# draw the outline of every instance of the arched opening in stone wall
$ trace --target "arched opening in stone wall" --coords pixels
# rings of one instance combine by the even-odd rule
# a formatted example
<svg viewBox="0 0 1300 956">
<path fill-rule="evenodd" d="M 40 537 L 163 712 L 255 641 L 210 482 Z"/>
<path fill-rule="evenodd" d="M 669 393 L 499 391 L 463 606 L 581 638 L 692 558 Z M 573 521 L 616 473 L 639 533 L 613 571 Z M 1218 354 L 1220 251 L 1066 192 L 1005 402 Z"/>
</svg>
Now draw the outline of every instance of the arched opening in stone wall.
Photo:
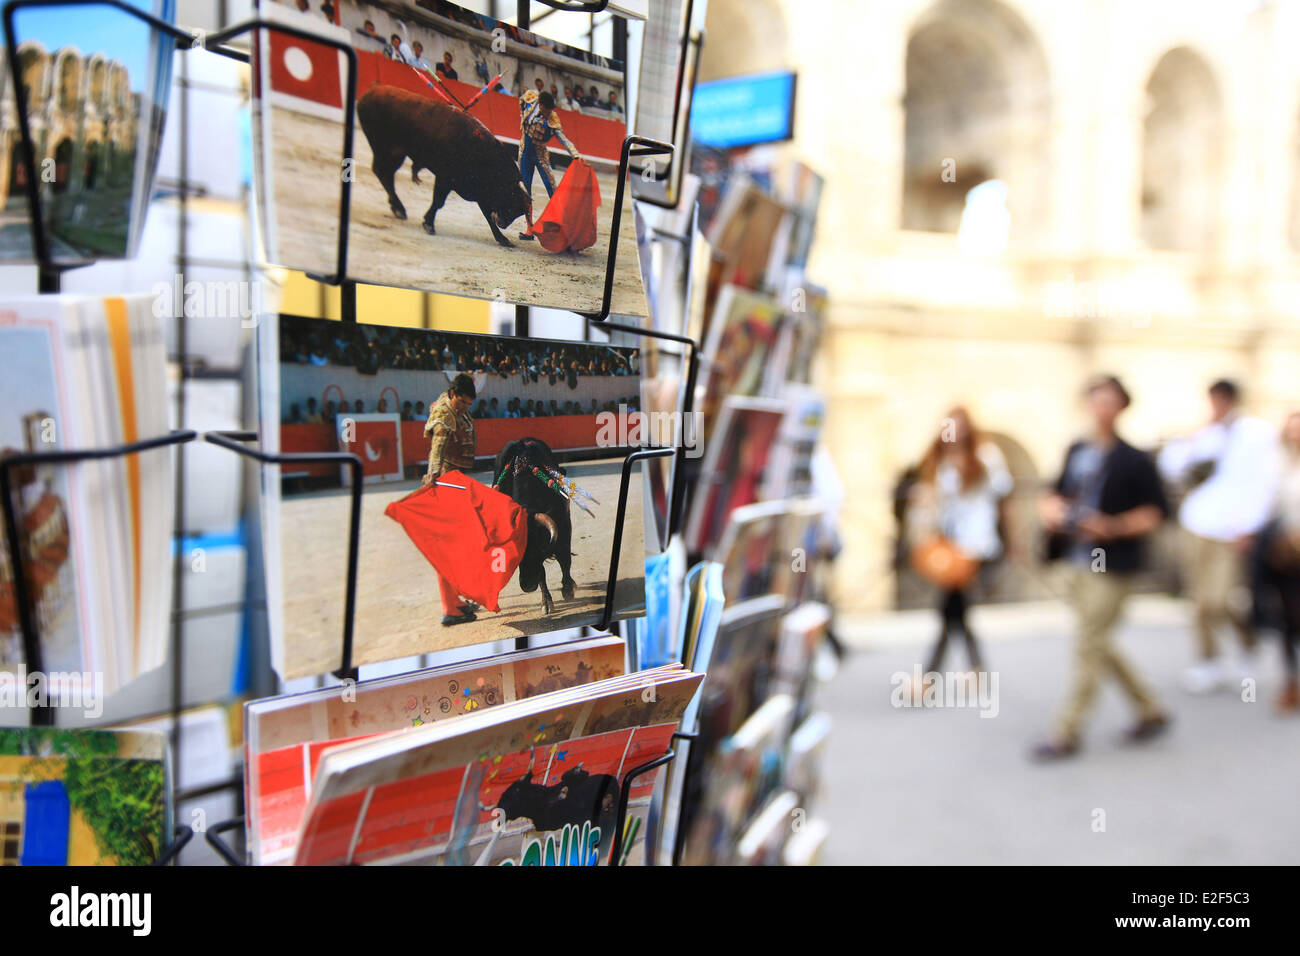
<svg viewBox="0 0 1300 956">
<path fill-rule="evenodd" d="M 82 171 L 81 188 L 87 190 L 94 190 L 98 176 L 100 163 L 99 142 L 92 142 L 86 145 L 84 152 L 84 158 Z"/>
<path fill-rule="evenodd" d="M 47 92 L 46 85 L 46 72 L 48 68 L 48 55 L 38 44 L 28 42 L 22 45 L 19 50 L 19 65 L 29 113 L 35 114 L 44 108 Z"/>
<path fill-rule="evenodd" d="M 22 146 L 17 136 L 13 136 L 10 140 L 9 151 L 9 174 L 7 180 L 7 187 L 6 200 L 24 197 L 27 180 L 26 167 L 24 162 Z"/>
<path fill-rule="evenodd" d="M 58 109 L 66 113 L 75 112 L 79 106 L 80 69 L 79 65 L 72 55 L 66 53 L 59 58 L 57 97 L 56 102 Z"/>
<path fill-rule="evenodd" d="M 920 17 L 909 35 L 906 57 L 903 199 L 903 229 L 958 233 L 969 191 L 984 182 L 997 179 L 1006 185 L 1006 209 L 1010 216 L 1010 237 L 1021 239 L 1042 236 L 1047 219 L 1050 169 L 1049 143 L 1050 89 L 1046 57 L 1032 31 L 1017 14 L 995 0 L 940 0 Z"/>
<path fill-rule="evenodd" d="M 66 192 L 70 184 L 71 174 L 71 166 L 74 149 L 72 141 L 65 138 L 57 144 L 54 154 L 54 181 L 52 187 L 53 193 L 60 194 Z"/>
<path fill-rule="evenodd" d="M 1151 249 L 1209 253 L 1213 249 L 1218 231 L 1218 186 L 1225 178 L 1222 149 L 1224 134 L 1223 106 L 1218 86 L 1206 61 L 1188 48 L 1176 48 L 1161 56 L 1145 88 L 1141 212 L 1141 237 Z"/>
</svg>

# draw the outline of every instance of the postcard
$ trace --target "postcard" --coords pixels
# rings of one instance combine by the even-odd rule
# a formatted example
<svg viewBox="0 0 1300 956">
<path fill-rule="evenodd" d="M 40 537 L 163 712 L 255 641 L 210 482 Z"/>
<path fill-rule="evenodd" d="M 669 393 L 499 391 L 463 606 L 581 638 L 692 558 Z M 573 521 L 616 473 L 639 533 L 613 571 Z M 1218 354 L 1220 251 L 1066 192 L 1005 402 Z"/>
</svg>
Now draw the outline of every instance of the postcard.
<svg viewBox="0 0 1300 956">
<path fill-rule="evenodd" d="M 52 262 L 69 264 L 134 257 L 151 197 L 168 100 L 175 41 L 123 11 L 101 4 L 72 7 L 27 7 L 15 11 L 14 28 L 22 86 L 48 253 Z M 0 113 L 0 196 L 5 197 L 0 227 L 0 262 L 35 262 L 28 191 L 29 173 L 22 147 L 11 64 L 5 64 L 0 74 L 0 96 L 7 105 Z M 138 0 L 137 7 L 169 22 L 174 18 L 174 0 Z"/>
<path fill-rule="evenodd" d="M 540 694 L 623 675 L 624 645 L 619 638 L 604 637 L 515 652 L 396 676 L 252 702 L 245 706 L 247 845 L 254 864 L 287 863 L 310 795 L 312 777 L 323 752 L 332 745 L 423 726 Z"/>
<path fill-rule="evenodd" d="M 783 317 L 782 308 L 773 298 L 727 284 L 719 294 L 704 347 L 701 374 L 704 385 L 704 398 L 701 406 L 703 435 L 706 442 L 711 438 L 722 402 L 730 396 L 756 396 L 763 394 Z"/>
<path fill-rule="evenodd" d="M 686 706 L 699 688 L 701 677 L 674 665 L 529 698 L 398 734 L 329 748 L 321 759 L 296 845 L 295 863 L 302 865 L 365 863 L 425 863 L 455 865 L 635 865 L 646 859 L 645 818 L 659 771 L 639 775 L 632 784 L 618 858 L 613 853 L 620 790 L 627 772 L 665 755 Z"/>
<path fill-rule="evenodd" d="M 172 835 L 166 735 L 152 732 L 23 727 L 0 729 L 0 864 L 5 865 L 39 866 L 152 865 Z"/>
<path fill-rule="evenodd" d="M 260 323 L 262 447 L 275 452 L 353 452 L 363 458 L 364 474 L 353 661 L 354 665 L 598 623 L 605 608 L 622 470 L 640 401 L 639 352 L 633 348 L 581 342 L 510 338 L 349 323 L 284 315 Z M 274 667 L 287 679 L 339 668 L 351 496 L 348 475 L 336 463 L 270 467 L 263 471 Z M 617 619 L 643 614 L 645 541 L 641 474 L 633 467 L 623 528 L 613 608 Z"/>
<path fill-rule="evenodd" d="M 573 310 L 598 311 L 603 295 L 620 157 L 627 130 L 623 65 L 439 0 L 393 0 L 385 3 L 339 0 L 321 6 L 261 0 L 260 9 L 268 18 L 348 44 L 356 51 L 358 70 L 354 156 L 346 163 L 342 153 L 346 61 L 335 48 L 265 31 L 254 60 L 255 140 L 267 257 L 272 263 L 321 275 L 335 273 L 342 183 L 351 182 L 347 275 L 358 281 L 492 300 Z M 610 312 L 637 316 L 647 314 L 630 207 L 620 230 Z"/>
<path fill-rule="evenodd" d="M 737 508 L 760 500 L 764 479 L 786 410 L 784 403 L 771 399 L 730 397 L 723 402 L 718 418 L 715 439 L 707 444 L 699 482 L 690 505 L 689 520 L 685 536 L 690 552 L 711 557 L 718 547 L 731 513 Z"/>
</svg>

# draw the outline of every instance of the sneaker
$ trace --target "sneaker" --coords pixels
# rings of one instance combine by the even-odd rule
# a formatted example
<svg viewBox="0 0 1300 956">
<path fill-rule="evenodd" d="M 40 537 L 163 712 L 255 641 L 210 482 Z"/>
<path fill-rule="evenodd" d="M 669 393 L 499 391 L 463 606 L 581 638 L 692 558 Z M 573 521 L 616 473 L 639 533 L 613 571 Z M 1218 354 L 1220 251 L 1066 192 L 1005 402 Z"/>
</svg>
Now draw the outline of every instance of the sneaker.
<svg viewBox="0 0 1300 956">
<path fill-rule="evenodd" d="M 1205 694 L 1213 692 L 1222 688 L 1224 681 L 1222 670 L 1217 660 L 1210 660 L 1201 662 L 1189 668 L 1184 675 L 1184 686 L 1187 692 L 1194 694 Z"/>
<path fill-rule="evenodd" d="M 1145 742 L 1167 731 L 1170 724 L 1170 718 L 1164 714 L 1158 714 L 1153 716 L 1142 718 L 1125 733 L 1125 740 L 1130 743 L 1140 743 Z"/>
<path fill-rule="evenodd" d="M 1033 761 L 1041 763 L 1054 762 L 1075 756 L 1080 751 L 1080 745 L 1077 739 L 1057 738 L 1036 745 L 1032 750 L 1030 756 Z"/>
</svg>

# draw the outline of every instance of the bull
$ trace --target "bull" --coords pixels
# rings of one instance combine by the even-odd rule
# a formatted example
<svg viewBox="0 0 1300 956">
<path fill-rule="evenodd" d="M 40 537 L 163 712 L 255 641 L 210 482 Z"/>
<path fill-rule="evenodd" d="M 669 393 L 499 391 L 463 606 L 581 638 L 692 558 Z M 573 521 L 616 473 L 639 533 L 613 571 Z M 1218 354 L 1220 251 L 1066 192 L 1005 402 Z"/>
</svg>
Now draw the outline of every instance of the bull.
<svg viewBox="0 0 1300 956">
<path fill-rule="evenodd" d="M 498 489 L 520 505 L 529 516 L 529 532 L 524 553 L 518 567 L 520 588 L 525 594 L 541 589 L 543 612 L 549 616 L 555 609 L 546 581 L 545 561 L 555 559 L 561 570 L 561 593 L 565 600 L 573 600 L 576 584 L 571 575 L 572 551 L 572 526 L 569 500 L 549 487 L 533 473 L 532 468 L 553 468 L 564 474 L 549 446 L 539 439 L 526 437 L 508 443 L 496 456 L 494 467 Z"/>
<path fill-rule="evenodd" d="M 501 231 L 523 215 L 531 215 L 531 200 L 521 180 L 514 147 L 498 141 L 481 121 L 454 106 L 392 86 L 375 85 L 357 100 L 356 114 L 373 154 L 372 170 L 387 193 L 391 211 L 397 219 L 406 220 L 406 211 L 395 190 L 395 175 L 409 155 L 412 161 L 412 179 L 419 183 L 418 171 L 425 168 L 435 176 L 432 202 L 422 221 L 426 233 L 435 235 L 435 217 L 452 192 L 478 205 L 497 243 L 513 246 Z"/>
<path fill-rule="evenodd" d="M 558 830 L 568 823 L 577 826 L 589 821 L 600 828 L 602 844 L 612 832 L 616 821 L 619 790 L 617 777 L 607 774 L 591 774 L 581 765 L 568 770 L 557 781 L 549 786 L 533 782 L 535 753 L 530 750 L 530 762 L 525 773 L 502 792 L 496 807 L 504 812 L 508 820 L 528 818 L 536 830 L 546 832 Z M 479 806 L 490 813 L 490 808 Z"/>
</svg>

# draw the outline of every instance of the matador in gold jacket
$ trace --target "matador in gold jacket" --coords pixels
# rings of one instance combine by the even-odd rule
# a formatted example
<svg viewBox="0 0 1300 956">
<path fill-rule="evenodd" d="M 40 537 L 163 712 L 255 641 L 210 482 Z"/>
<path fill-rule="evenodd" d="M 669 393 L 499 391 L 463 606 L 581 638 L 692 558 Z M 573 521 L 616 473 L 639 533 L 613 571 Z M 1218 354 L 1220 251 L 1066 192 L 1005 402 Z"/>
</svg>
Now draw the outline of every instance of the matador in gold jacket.
<svg viewBox="0 0 1300 956">
<path fill-rule="evenodd" d="M 476 440 L 473 420 L 468 411 L 476 396 L 476 389 L 469 375 L 460 372 L 453 380 L 450 388 L 431 404 L 429 415 L 424 428 L 424 435 L 430 438 L 429 466 L 422 483 L 425 487 L 447 472 L 454 470 L 466 473 L 472 471 L 475 463 Z M 448 626 L 475 621 L 475 605 L 464 601 L 443 578 L 439 575 L 439 589 L 444 612 L 441 624 Z"/>
</svg>

